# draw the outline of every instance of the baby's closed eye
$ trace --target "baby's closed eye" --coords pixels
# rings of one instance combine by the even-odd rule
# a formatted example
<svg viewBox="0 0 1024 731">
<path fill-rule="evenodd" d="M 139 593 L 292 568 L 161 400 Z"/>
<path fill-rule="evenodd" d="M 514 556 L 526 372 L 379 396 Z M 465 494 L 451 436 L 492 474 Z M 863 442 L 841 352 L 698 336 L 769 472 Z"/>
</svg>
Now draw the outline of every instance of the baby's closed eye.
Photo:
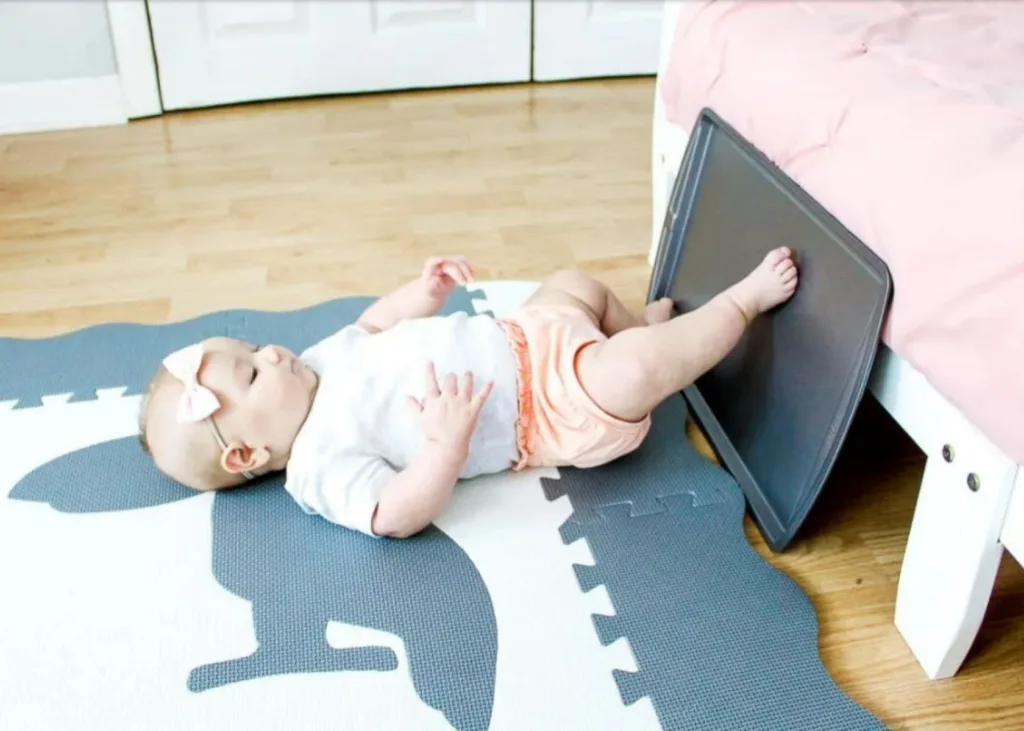
<svg viewBox="0 0 1024 731">
<path fill-rule="evenodd" d="M 254 383 L 258 376 L 258 368 L 254 363 L 251 367 L 251 371 L 249 381 L 250 385 Z M 250 348 L 253 353 L 257 353 L 264 347 L 261 345 L 250 345 Z"/>
</svg>

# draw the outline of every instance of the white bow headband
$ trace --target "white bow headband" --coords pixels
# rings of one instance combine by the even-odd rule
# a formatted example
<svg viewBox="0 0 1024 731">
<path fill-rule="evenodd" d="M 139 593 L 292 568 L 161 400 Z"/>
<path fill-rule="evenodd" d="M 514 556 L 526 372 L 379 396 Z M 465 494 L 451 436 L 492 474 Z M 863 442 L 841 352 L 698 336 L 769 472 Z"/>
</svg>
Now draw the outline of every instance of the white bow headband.
<svg viewBox="0 0 1024 731">
<path fill-rule="evenodd" d="M 198 382 L 198 373 L 203 359 L 203 348 L 200 342 L 180 349 L 170 354 L 163 360 L 163 364 L 170 374 L 183 383 L 184 389 L 179 401 L 177 413 L 177 420 L 182 423 L 192 423 L 204 420 L 208 423 L 222 451 L 228 451 L 228 446 L 211 416 L 220 408 L 220 403 L 213 391 Z M 254 475 L 246 470 L 241 473 L 248 479 L 253 479 Z"/>
<path fill-rule="evenodd" d="M 210 416 L 219 409 L 220 404 L 215 394 L 209 389 L 198 382 L 198 372 L 202 364 L 203 352 L 202 344 L 195 344 L 183 348 L 167 356 L 163 362 L 164 367 L 185 386 L 179 401 L 177 415 L 178 421 L 184 423 L 197 422 Z"/>
</svg>

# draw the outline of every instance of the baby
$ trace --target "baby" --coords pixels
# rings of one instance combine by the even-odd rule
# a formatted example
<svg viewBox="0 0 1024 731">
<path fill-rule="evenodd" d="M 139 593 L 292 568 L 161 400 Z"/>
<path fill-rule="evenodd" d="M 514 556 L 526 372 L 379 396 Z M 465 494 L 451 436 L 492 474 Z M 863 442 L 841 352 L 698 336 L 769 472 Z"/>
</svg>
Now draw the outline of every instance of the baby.
<svg viewBox="0 0 1024 731">
<path fill-rule="evenodd" d="M 751 273 L 692 312 L 673 317 L 673 302 L 666 298 L 648 305 L 639 319 L 630 313 L 606 286 L 579 271 L 560 271 L 543 283 L 520 309 L 504 318 L 468 314 L 436 315 L 454 287 L 474 282 L 474 272 L 463 257 L 429 258 L 420 276 L 372 304 L 357 320 L 297 355 L 277 345 L 255 345 L 223 337 L 210 338 L 168 355 L 149 387 L 140 412 L 141 441 L 160 471 L 184 485 L 202 491 L 238 486 L 267 473 L 286 470 L 285 488 L 304 511 L 372 536 L 409 537 L 428 527 L 445 506 L 458 479 L 531 466 L 597 466 L 636 450 L 649 431 L 651 411 L 664 399 L 688 386 L 730 352 L 754 317 L 787 300 L 796 290 L 798 275 L 789 248 L 773 249 Z"/>
</svg>

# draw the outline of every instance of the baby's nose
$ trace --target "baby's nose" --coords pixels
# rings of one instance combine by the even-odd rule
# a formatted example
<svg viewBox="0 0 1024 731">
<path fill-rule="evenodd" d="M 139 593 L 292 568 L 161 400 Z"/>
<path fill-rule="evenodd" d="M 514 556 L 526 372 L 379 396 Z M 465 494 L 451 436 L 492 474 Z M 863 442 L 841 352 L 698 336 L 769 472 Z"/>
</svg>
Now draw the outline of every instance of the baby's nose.
<svg viewBox="0 0 1024 731">
<path fill-rule="evenodd" d="M 271 346 L 266 349 L 268 359 L 271 363 L 275 365 L 279 363 L 282 359 L 282 355 L 279 349 L 275 346 Z"/>
</svg>

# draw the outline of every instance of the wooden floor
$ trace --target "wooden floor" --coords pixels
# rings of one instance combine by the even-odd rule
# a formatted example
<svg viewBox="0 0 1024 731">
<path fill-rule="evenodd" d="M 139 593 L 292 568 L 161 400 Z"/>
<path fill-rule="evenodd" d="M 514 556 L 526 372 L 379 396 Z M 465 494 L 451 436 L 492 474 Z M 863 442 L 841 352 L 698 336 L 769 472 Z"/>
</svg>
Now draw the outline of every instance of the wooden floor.
<svg viewBox="0 0 1024 731">
<path fill-rule="evenodd" d="M 112 128 L 0 138 L 0 336 L 42 337 L 111 320 L 162 323 L 230 307 L 292 309 L 342 295 L 382 293 L 415 275 L 424 258 L 435 253 L 465 253 L 483 278 L 537 279 L 563 266 L 577 266 L 608 281 L 632 307 L 644 303 L 648 274 L 651 81 L 629 81 L 433 92 L 277 103 L 184 113 Z M 803 586 L 818 609 L 822 660 L 840 686 L 894 729 L 984 731 L 1024 728 L 1024 577 L 1019 566 L 1006 560 L 977 645 L 959 675 L 948 681 L 927 682 L 892 624 L 894 593 L 923 462 L 911 443 L 869 398 L 822 501 L 797 543 L 782 556 L 771 556 L 748 521 L 748 536 L 759 551 Z"/>
</svg>

